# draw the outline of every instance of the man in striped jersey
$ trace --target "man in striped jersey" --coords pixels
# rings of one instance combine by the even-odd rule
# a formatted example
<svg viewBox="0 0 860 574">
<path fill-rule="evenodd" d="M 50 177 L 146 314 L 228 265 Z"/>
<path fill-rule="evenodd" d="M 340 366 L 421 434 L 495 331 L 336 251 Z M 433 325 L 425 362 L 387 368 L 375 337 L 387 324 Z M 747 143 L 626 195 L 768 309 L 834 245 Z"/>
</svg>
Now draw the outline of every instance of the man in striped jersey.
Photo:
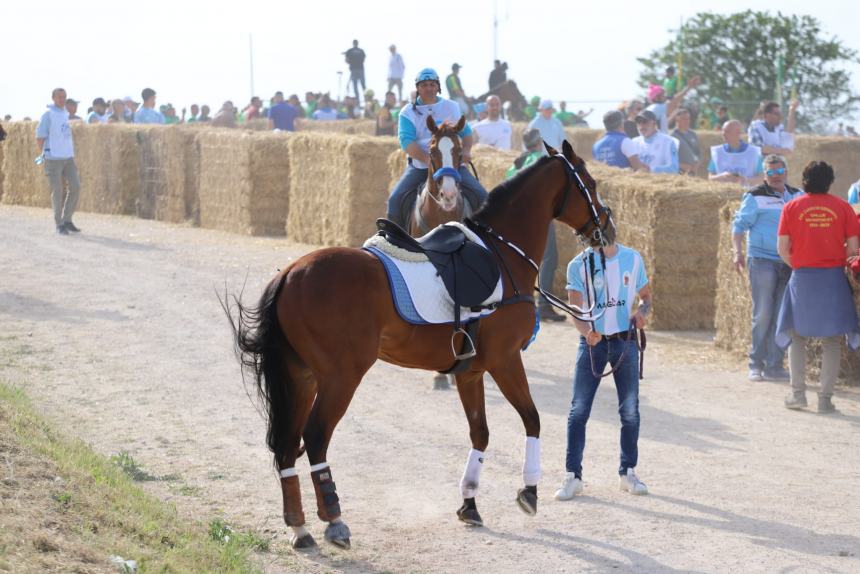
<svg viewBox="0 0 860 574">
<path fill-rule="evenodd" d="M 581 333 L 574 377 L 572 402 L 568 420 L 568 435 L 565 478 L 562 487 L 554 494 L 557 500 L 567 500 L 582 492 L 582 462 L 585 443 L 585 429 L 598 386 L 607 363 L 613 367 L 621 421 L 621 450 L 619 472 L 621 489 L 632 494 L 647 494 L 648 490 L 633 471 L 638 463 L 639 407 L 639 352 L 633 327 L 642 328 L 651 309 L 651 291 L 642 257 L 637 251 L 619 244 L 613 244 L 604 248 L 605 258 L 589 247 L 570 262 L 567 272 L 567 287 L 570 304 L 592 310 L 583 321 L 575 320 L 575 326 Z M 639 308 L 634 312 L 634 301 L 638 298 Z"/>
</svg>

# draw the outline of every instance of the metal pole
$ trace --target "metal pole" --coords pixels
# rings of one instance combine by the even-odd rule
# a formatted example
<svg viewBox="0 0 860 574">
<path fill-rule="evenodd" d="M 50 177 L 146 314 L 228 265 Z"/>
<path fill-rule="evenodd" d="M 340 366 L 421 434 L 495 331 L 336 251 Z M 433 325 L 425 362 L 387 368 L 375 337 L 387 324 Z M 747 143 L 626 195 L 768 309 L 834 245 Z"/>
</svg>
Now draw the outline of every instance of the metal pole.
<svg viewBox="0 0 860 574">
<path fill-rule="evenodd" d="M 251 92 L 250 97 L 253 98 L 255 94 L 254 83 L 254 70 L 253 47 L 253 43 L 252 34 L 249 33 L 249 47 L 250 69 L 250 90 Z"/>
<path fill-rule="evenodd" d="M 498 1 L 494 0 L 493 30 L 493 57 L 494 61 L 498 59 Z"/>
</svg>

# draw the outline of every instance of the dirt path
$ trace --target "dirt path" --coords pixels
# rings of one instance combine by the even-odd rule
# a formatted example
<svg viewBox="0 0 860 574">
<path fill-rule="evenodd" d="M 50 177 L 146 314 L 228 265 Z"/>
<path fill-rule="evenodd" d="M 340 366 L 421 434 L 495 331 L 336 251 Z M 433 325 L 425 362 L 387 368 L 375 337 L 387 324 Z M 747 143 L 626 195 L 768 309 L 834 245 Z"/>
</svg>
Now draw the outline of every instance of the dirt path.
<svg viewBox="0 0 860 574">
<path fill-rule="evenodd" d="M 512 502 L 521 481 L 523 434 L 521 422 L 490 380 L 486 382 L 491 439 L 478 500 L 487 528 L 469 530 L 457 524 L 458 482 L 469 446 L 467 426 L 455 392 L 432 392 L 428 374 L 379 363 L 370 371 L 334 437 L 329 457 L 354 545 L 349 554 L 326 549 L 301 558 L 308 572 L 546 572 L 621 571 L 650 572 L 860 572 L 860 507 L 856 495 L 860 465 L 860 393 L 840 391 L 834 401 L 842 413 L 829 417 L 786 411 L 781 405 L 786 385 L 745 382 L 742 365 L 731 365 L 714 353 L 706 334 L 652 333 L 641 395 L 640 473 L 653 494 L 635 498 L 617 491 L 618 424 L 612 383 L 598 394 L 589 427 L 584 496 L 562 504 L 550 498 L 562 477 L 575 338 L 571 325 L 546 325 L 525 358 L 534 396 L 542 417 L 543 467 L 539 515 L 529 519 Z M 107 456 L 125 450 L 152 475 L 179 474 L 180 480 L 145 483 L 149 490 L 176 503 L 183 513 L 204 519 L 223 514 L 232 523 L 266 532 L 285 553 L 288 533 L 280 518 L 280 494 L 264 442 L 264 424 L 246 395 L 232 351 L 229 330 L 215 296 L 215 289 L 239 290 L 247 275 L 246 298 L 254 299 L 277 268 L 310 249 L 281 240 L 251 238 L 122 217 L 82 214 L 75 220 L 85 232 L 77 237 L 54 236 L 48 210 L 0 207 L 0 376 L 23 385 L 45 415 Z M 322 540 L 305 458 L 299 467 L 310 528 Z M 273 573 L 283 569 L 276 554 L 269 565 Z"/>
</svg>

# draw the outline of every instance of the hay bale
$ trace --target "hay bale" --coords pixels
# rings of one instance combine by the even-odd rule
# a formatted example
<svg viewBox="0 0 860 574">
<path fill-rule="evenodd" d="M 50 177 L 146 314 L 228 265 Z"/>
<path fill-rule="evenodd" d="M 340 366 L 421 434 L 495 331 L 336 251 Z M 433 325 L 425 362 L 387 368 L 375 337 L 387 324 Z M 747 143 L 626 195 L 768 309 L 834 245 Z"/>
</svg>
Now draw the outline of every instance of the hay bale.
<svg viewBox="0 0 860 574">
<path fill-rule="evenodd" d="M 137 206 L 137 215 L 142 218 L 178 223 L 183 221 L 196 219 L 197 203 L 196 177 L 193 173 L 198 164 L 197 157 L 198 153 L 196 139 L 199 129 L 187 129 L 183 126 L 153 126 L 137 126 L 136 133 L 139 150 L 139 166 L 140 190 Z"/>
<path fill-rule="evenodd" d="M 719 243 L 717 255 L 717 286 L 715 316 L 714 321 L 716 332 L 715 342 L 716 346 L 740 357 L 747 355 L 751 344 L 751 325 L 752 305 L 748 273 L 739 274 L 735 269 L 732 253 L 732 223 L 734 215 L 740 206 L 740 200 L 732 200 L 722 207 L 719 214 Z"/>
<path fill-rule="evenodd" d="M 845 199 L 850 185 L 860 179 L 860 164 L 857 160 L 860 155 L 860 140 L 852 138 L 805 136 L 797 136 L 794 153 L 787 158 L 789 163 L 789 183 L 797 187 L 801 187 L 801 178 L 803 169 L 808 162 L 814 160 L 825 161 L 833 167 L 836 178 L 830 192 Z"/>
<path fill-rule="evenodd" d="M 287 234 L 292 240 L 313 244 L 358 246 L 374 232 L 374 219 L 385 215 L 385 202 L 390 188 L 391 174 L 390 158 L 397 147 L 396 139 L 389 137 L 369 137 L 314 133 L 297 133 L 290 141 L 291 174 L 290 179 L 291 203 L 287 221 Z"/>
<path fill-rule="evenodd" d="M 283 235 L 289 205 L 290 165 L 288 143 L 292 135 L 285 133 L 268 133 L 228 130 L 207 129 L 198 132 L 199 162 L 199 220 L 202 227 L 222 230 L 251 235 Z"/>
<path fill-rule="evenodd" d="M 316 132 L 337 133 L 355 135 L 368 135 L 373 136 L 376 132 L 376 124 L 375 120 L 365 119 L 354 119 L 326 121 L 301 118 L 296 120 L 296 131 L 305 132 Z"/>
<path fill-rule="evenodd" d="M 51 207 L 51 196 L 44 166 L 36 166 L 33 162 L 35 157 L 40 153 L 37 147 L 35 133 L 38 122 L 11 122 L 5 126 L 7 133 L 7 138 L 4 144 L 4 192 L 2 198 L 4 204 L 47 208 Z"/>
<path fill-rule="evenodd" d="M 140 156 L 137 139 L 137 131 L 134 126 L 117 124 L 103 125 L 90 125 L 79 122 L 73 122 L 73 129 L 76 163 L 79 170 L 81 182 L 81 194 L 78 210 L 99 213 L 131 215 L 135 213 L 135 209 L 140 190 Z"/>
</svg>

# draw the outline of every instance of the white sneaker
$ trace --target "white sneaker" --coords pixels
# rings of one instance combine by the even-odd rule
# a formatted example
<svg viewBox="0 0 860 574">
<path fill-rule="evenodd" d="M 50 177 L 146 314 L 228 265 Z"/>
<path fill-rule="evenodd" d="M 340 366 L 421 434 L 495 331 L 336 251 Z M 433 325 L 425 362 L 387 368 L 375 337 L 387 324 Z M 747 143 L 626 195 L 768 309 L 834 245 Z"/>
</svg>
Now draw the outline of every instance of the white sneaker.
<svg viewBox="0 0 860 574">
<path fill-rule="evenodd" d="M 570 500 L 576 495 L 581 493 L 583 489 L 583 484 L 581 479 L 577 477 L 574 472 L 567 472 L 561 488 L 556 491 L 555 496 L 555 500 Z"/>
<path fill-rule="evenodd" d="M 627 475 L 620 476 L 620 489 L 635 495 L 641 495 L 648 494 L 648 488 L 636 475 L 633 468 L 627 468 Z"/>
</svg>

